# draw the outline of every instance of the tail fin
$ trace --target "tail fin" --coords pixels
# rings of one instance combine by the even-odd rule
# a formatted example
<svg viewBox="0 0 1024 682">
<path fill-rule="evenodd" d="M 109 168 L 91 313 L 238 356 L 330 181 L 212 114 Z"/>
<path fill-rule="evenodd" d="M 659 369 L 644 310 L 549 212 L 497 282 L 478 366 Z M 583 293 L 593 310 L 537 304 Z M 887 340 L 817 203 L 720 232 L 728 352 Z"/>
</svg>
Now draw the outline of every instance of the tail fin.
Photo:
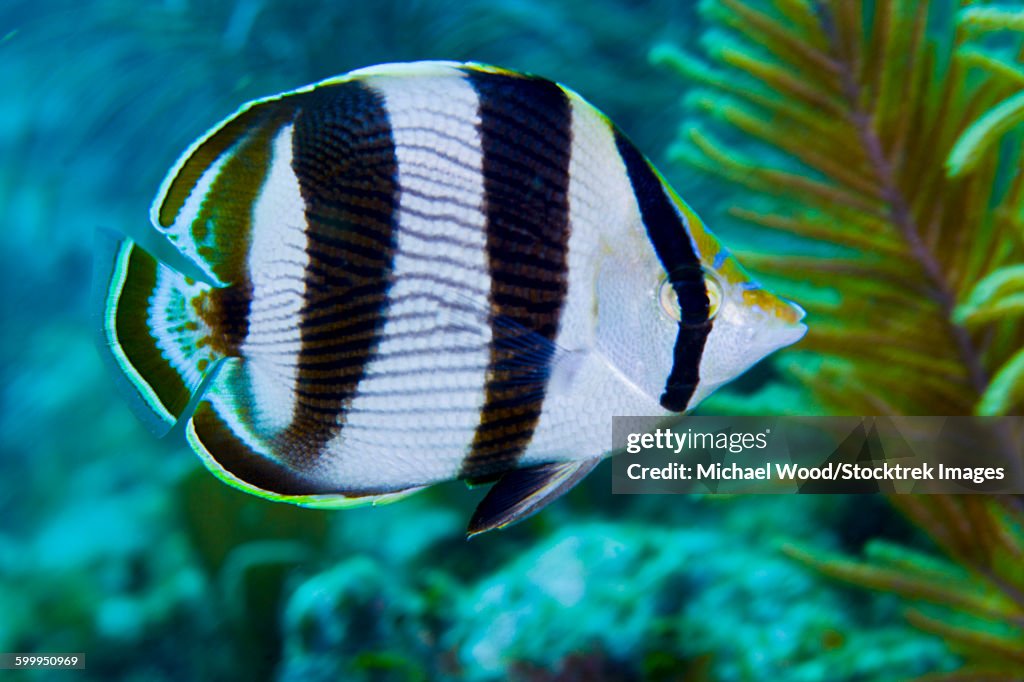
<svg viewBox="0 0 1024 682">
<path fill-rule="evenodd" d="M 161 263 L 129 239 L 122 239 L 117 245 L 104 290 L 103 338 L 117 367 L 126 379 L 133 405 L 144 421 L 159 435 L 167 433 L 186 412 L 192 399 L 205 377 L 221 358 L 208 344 L 209 329 L 198 314 L 194 300 L 211 289 L 210 285 L 192 279 Z"/>
</svg>

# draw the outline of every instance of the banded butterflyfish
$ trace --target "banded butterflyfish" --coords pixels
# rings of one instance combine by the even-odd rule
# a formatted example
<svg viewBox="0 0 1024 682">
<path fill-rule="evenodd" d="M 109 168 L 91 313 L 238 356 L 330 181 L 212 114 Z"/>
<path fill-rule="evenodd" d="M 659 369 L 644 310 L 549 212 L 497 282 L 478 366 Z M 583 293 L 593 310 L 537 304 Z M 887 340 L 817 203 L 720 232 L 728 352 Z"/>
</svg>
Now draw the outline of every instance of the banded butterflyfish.
<svg viewBox="0 0 1024 682">
<path fill-rule="evenodd" d="M 195 266 L 191 277 L 165 264 L 127 238 L 117 243 L 109 271 L 102 328 L 107 348 L 147 418 L 162 433 L 180 423 L 190 444 L 214 474 L 234 486 L 270 499 L 330 508 L 392 499 L 448 479 L 494 483 L 470 522 L 470 534 L 505 526 L 542 508 L 585 476 L 612 447 L 612 416 L 683 413 L 768 354 L 798 340 L 805 332 L 800 308 L 760 288 L 618 128 L 577 94 L 549 80 L 478 64 L 422 62 L 375 66 L 247 104 L 192 145 L 167 176 L 150 213 L 155 230 Z"/>
</svg>

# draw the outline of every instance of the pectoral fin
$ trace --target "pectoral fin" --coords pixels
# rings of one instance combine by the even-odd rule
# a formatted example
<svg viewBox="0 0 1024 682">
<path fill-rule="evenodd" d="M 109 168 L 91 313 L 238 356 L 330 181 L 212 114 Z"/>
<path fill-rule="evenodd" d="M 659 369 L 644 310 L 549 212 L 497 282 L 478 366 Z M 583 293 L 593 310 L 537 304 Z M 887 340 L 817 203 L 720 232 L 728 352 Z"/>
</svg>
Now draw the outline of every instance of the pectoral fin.
<svg viewBox="0 0 1024 682">
<path fill-rule="evenodd" d="M 591 459 L 552 463 L 512 471 L 503 475 L 493 486 L 477 507 L 467 529 L 467 538 L 490 530 L 503 528 L 528 517 L 539 511 L 568 491 L 586 476 L 602 460 L 600 456 Z"/>
</svg>

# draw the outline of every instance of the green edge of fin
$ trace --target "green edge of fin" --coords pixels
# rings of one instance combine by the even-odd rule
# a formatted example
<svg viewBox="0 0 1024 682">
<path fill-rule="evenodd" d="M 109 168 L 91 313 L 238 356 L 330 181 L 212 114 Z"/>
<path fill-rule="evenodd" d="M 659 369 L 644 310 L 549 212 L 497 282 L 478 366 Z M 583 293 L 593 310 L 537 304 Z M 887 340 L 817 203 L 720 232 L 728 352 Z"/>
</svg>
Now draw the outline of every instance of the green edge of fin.
<svg viewBox="0 0 1024 682">
<path fill-rule="evenodd" d="M 242 491 L 271 501 L 288 503 L 309 508 L 331 510 L 344 509 L 391 503 L 402 499 L 422 490 L 425 486 L 410 488 L 403 490 L 375 495 L 349 496 L 341 493 L 329 494 L 291 495 L 272 492 L 242 480 L 226 470 L 206 448 L 196 433 L 194 419 L 189 419 L 185 429 L 187 441 L 203 462 L 207 469 L 223 482 Z"/>
<path fill-rule="evenodd" d="M 139 248 L 138 253 L 144 254 L 143 263 L 133 262 L 132 258 L 136 253 L 136 243 L 129 239 L 116 239 L 116 245 L 103 245 L 98 252 L 103 254 L 114 253 L 113 259 L 106 271 L 98 270 L 97 277 L 106 277 L 102 297 L 102 353 L 105 359 L 113 361 L 118 382 L 130 392 L 129 401 L 140 418 L 148 427 L 159 435 L 165 435 L 177 422 L 179 415 L 174 414 L 175 403 L 166 394 L 163 400 L 151 383 L 145 379 L 140 371 L 129 357 L 118 330 L 119 325 L 126 326 L 125 318 L 130 312 L 141 313 L 142 311 L 123 311 L 121 305 L 129 277 L 129 269 L 134 273 L 144 270 L 156 272 L 155 259 L 150 264 L 145 258 L 152 259 Z M 102 241 L 115 242 L 115 237 L 101 236 Z M 143 292 L 129 292 L 140 299 Z M 181 390 L 188 390 L 182 382 Z M 145 324 L 136 320 L 135 324 Z"/>
</svg>

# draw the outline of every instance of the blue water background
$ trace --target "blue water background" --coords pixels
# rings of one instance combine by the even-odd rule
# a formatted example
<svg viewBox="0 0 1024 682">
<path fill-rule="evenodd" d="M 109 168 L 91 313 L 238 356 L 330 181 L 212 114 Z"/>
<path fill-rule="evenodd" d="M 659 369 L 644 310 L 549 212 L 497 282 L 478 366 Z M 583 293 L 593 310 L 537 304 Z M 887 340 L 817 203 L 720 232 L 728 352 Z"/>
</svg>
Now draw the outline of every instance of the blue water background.
<svg viewBox="0 0 1024 682">
<path fill-rule="evenodd" d="M 680 85 L 649 66 L 646 52 L 659 41 L 689 44 L 700 35 L 695 2 L 660 0 L 646 2 L 509 0 L 337 2 L 7 1 L 0 8 L 0 292 L 0 396 L 0 651 L 85 652 L 88 669 L 64 675 L 84 680 L 276 679 L 771 680 L 895 679 L 948 663 L 942 647 L 902 626 L 898 602 L 840 588 L 788 560 L 777 550 L 783 540 L 854 552 L 880 532 L 902 539 L 915 537 L 879 500 L 832 498 L 612 498 L 605 467 L 565 500 L 525 524 L 466 542 L 462 530 L 482 491 L 450 483 L 396 505 L 328 514 L 273 504 L 232 491 L 209 476 L 181 439 L 154 439 L 130 412 L 95 347 L 98 307 L 90 286 L 97 228 L 147 239 L 149 204 L 166 170 L 192 140 L 244 102 L 373 63 L 431 58 L 482 61 L 541 74 L 569 85 L 607 112 L 662 169 L 697 211 L 710 213 L 725 189 L 682 168 L 660 163 L 683 118 Z"/>
</svg>

